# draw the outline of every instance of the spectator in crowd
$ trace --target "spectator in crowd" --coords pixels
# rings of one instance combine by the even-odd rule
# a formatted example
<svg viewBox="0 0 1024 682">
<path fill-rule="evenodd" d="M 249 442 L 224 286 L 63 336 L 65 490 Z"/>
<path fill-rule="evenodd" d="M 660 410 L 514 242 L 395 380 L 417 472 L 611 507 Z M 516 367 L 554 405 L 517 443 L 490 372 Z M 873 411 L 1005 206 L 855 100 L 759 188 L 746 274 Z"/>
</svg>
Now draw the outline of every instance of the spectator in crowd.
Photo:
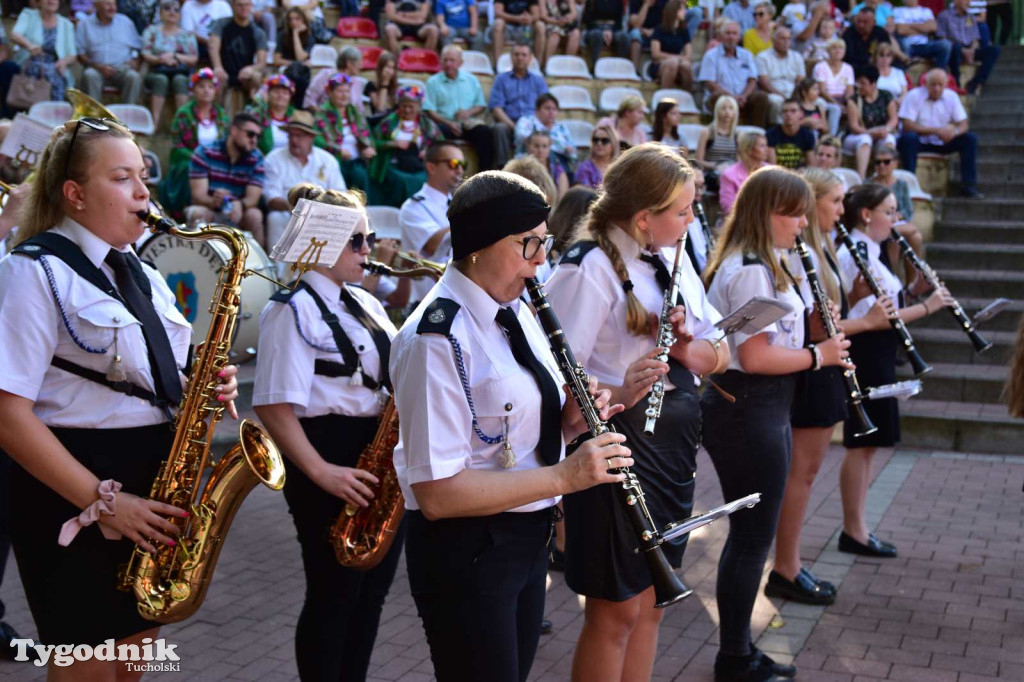
<svg viewBox="0 0 1024 682">
<path fill-rule="evenodd" d="M 767 162 L 771 164 L 777 164 L 794 170 L 808 164 L 815 145 L 814 134 L 807 128 L 802 126 L 802 110 L 797 100 L 789 99 L 782 106 L 782 123 L 768 130 L 766 138 L 768 147 L 767 154 Z"/>
<path fill-rule="evenodd" d="M 118 13 L 115 0 L 94 0 L 95 13 L 79 21 L 76 30 L 76 41 L 79 61 L 83 64 L 83 91 L 97 101 L 101 100 L 104 84 L 119 88 L 120 99 L 123 103 L 136 104 L 141 91 L 142 79 L 139 70 L 139 59 L 135 56 L 142 45 L 140 37 L 129 17 Z"/>
<path fill-rule="evenodd" d="M 909 188 L 906 182 L 896 176 L 898 161 L 897 151 L 893 146 L 884 145 L 877 148 L 874 158 L 875 175 L 867 180 L 888 187 L 892 190 L 897 202 L 897 231 L 907 239 L 916 253 L 923 258 L 925 254 L 923 236 L 913 220 L 914 208 Z M 896 262 L 899 257 L 897 253 L 894 258 L 890 258 L 890 262 Z"/>
<path fill-rule="evenodd" d="M 502 170 L 528 179 L 538 187 L 550 206 L 557 207 L 558 200 L 557 189 L 547 168 L 533 156 L 525 156 L 508 161 Z"/>
<path fill-rule="evenodd" d="M 805 42 L 803 53 L 806 63 L 812 67 L 818 62 L 828 58 L 827 46 L 830 41 L 836 37 L 836 23 L 830 19 L 818 23 L 816 30 L 813 36 Z"/>
<path fill-rule="evenodd" d="M 770 102 L 767 94 L 756 90 L 757 66 L 751 53 L 738 45 L 739 39 L 739 25 L 734 21 L 727 21 L 723 26 L 721 32 L 721 44 L 705 53 L 701 65 L 699 80 L 704 84 L 707 96 L 707 106 L 713 109 L 718 98 L 726 94 L 735 99 L 738 105 L 742 119 L 749 124 L 766 127 Z"/>
<path fill-rule="evenodd" d="M 11 60 L 12 54 L 11 43 L 2 24 L 0 24 L 0 115 L 6 118 L 13 117 L 6 104 L 6 100 L 12 79 L 20 70 L 19 64 Z M 0 140 L 2 145 L 2 138 L 7 136 L 5 130 Z M 0 569 L 0 580 L 2 580 L 2 569 Z M 0 609 L 0 618 L 2 618 L 2 609 Z M 0 621 L 0 630 L 4 626 Z M 2 549 L 0 549 L 0 555 L 2 555 Z"/>
<path fill-rule="evenodd" d="M 950 71 L 958 85 L 963 85 L 960 80 L 960 68 L 962 63 L 978 65 L 976 74 L 965 86 L 969 94 L 974 94 L 979 86 L 986 82 L 1000 54 L 1000 46 L 982 43 L 978 23 L 968 12 L 968 0 L 953 0 L 953 6 L 939 14 L 937 30 L 939 36 L 953 42 L 949 65 Z"/>
<path fill-rule="evenodd" d="M 556 97 L 549 93 L 544 93 L 537 98 L 534 114 L 521 117 L 516 125 L 515 130 L 516 149 L 519 154 L 527 151 L 527 139 L 534 132 L 544 132 L 549 134 L 551 145 L 551 152 L 562 164 L 566 168 L 574 168 L 578 155 L 577 151 L 572 142 L 572 135 L 564 123 L 558 121 L 559 103 Z"/>
<path fill-rule="evenodd" d="M 831 120 L 828 115 L 824 102 L 820 95 L 820 85 L 813 77 L 803 77 L 798 82 L 792 97 L 800 104 L 803 114 L 802 125 L 812 130 L 816 136 L 829 133 Z M 838 116 L 836 123 L 838 127 Z"/>
<path fill-rule="evenodd" d="M 429 0 L 388 0 L 385 4 L 385 16 L 387 20 L 384 31 L 387 49 L 394 54 L 400 54 L 399 42 L 402 37 L 409 37 L 414 38 L 423 42 L 426 49 L 431 50 L 437 50 L 439 35 L 439 27 L 434 23 L 430 22 L 430 14 L 431 8 Z"/>
<path fill-rule="evenodd" d="M 682 115 L 675 100 L 671 98 L 665 98 L 660 101 L 655 110 L 652 139 L 664 145 L 674 148 L 684 157 L 689 156 L 689 151 L 686 146 L 686 142 L 679 134 L 679 127 Z"/>
<path fill-rule="evenodd" d="M 18 48 L 15 53 L 15 60 L 21 67 L 23 74 L 29 77 L 48 81 L 51 86 L 50 99 L 61 101 L 65 100 L 65 89 L 74 85 L 74 75 L 70 67 L 77 61 L 78 51 L 75 36 L 75 26 L 70 20 L 57 14 L 61 0 L 40 0 L 38 9 L 27 7 L 20 12 L 11 33 L 11 41 Z"/>
<path fill-rule="evenodd" d="M 991 41 L 995 44 L 1001 46 L 1006 45 L 1009 41 L 1013 27 L 1014 5 L 1010 0 L 988 0 L 986 4 L 985 22 L 990 31 Z M 998 23 L 998 38 L 997 35 L 997 21 Z"/>
<path fill-rule="evenodd" d="M 755 26 L 746 30 L 743 34 L 743 47 L 756 56 L 762 52 L 771 48 L 772 42 L 773 19 L 775 12 L 774 4 L 767 0 L 763 0 L 754 7 Z"/>
<path fill-rule="evenodd" d="M 934 67 L 945 69 L 950 60 L 952 44 L 946 37 L 932 38 L 931 34 L 936 32 L 937 25 L 935 16 L 930 8 L 920 6 L 918 0 L 903 0 L 903 5 L 894 9 L 895 34 L 903 52 L 911 58 L 923 58 L 930 61 Z M 964 0 L 965 9 L 968 0 Z"/>
<path fill-rule="evenodd" d="M 879 0 L 865 0 L 855 5 L 850 11 L 850 15 L 856 16 L 864 7 L 870 8 L 874 13 L 874 19 L 877 26 L 885 30 L 891 34 L 894 28 L 893 11 L 893 5 L 887 1 Z"/>
<path fill-rule="evenodd" d="M 827 135 L 821 137 L 817 143 L 809 165 L 831 171 L 840 167 L 842 156 L 842 144 L 838 137 Z M 842 183 L 844 193 L 852 188 L 847 183 L 844 175 L 836 174 Z"/>
<path fill-rule="evenodd" d="M 851 25 L 843 34 L 843 40 L 845 44 L 845 61 L 854 68 L 868 64 L 880 43 L 892 43 L 894 51 L 900 59 L 904 56 L 898 49 L 897 44 L 891 41 L 889 33 L 883 28 L 875 25 L 875 12 L 871 7 L 865 6 L 851 19 Z"/>
<path fill-rule="evenodd" d="M 768 94 L 771 104 L 769 122 L 779 122 L 782 103 L 793 96 L 796 85 L 807 74 L 805 62 L 800 54 L 790 48 L 792 32 L 789 27 L 781 24 L 776 26 L 772 35 L 772 48 L 759 53 L 755 59 L 758 72 L 758 83 L 761 89 Z"/>
<path fill-rule="evenodd" d="M 544 42 L 543 52 L 539 54 L 542 65 L 546 67 L 548 59 L 557 53 L 564 38 L 565 44 L 564 54 L 571 56 L 578 56 L 581 38 L 579 18 L 579 11 L 574 0 L 546 0 L 539 3 L 539 18 L 545 29 L 546 38 Z"/>
<path fill-rule="evenodd" d="M 507 0 L 500 2 L 495 0 L 493 4 L 495 20 L 493 25 L 487 30 L 487 40 L 493 44 L 494 52 L 494 60 L 496 64 L 504 50 L 505 41 L 514 45 L 535 43 L 537 54 L 543 55 L 545 40 L 545 30 L 539 15 L 538 0 Z"/>
<path fill-rule="evenodd" d="M 377 151 L 370 164 L 370 205 L 386 205 L 398 207 L 426 181 L 424 158 L 429 143 L 444 139 L 440 131 L 430 118 L 420 111 L 426 93 L 419 84 L 401 86 L 396 93 L 397 110 L 384 118 L 378 126 L 373 136 Z"/>
<path fill-rule="evenodd" d="M 630 31 L 631 47 L 631 58 L 638 67 L 639 72 L 641 53 L 650 47 L 650 42 L 655 31 L 664 21 L 664 12 L 669 0 L 630 0 L 628 22 Z M 683 16 L 691 42 L 696 35 L 705 16 L 705 8 L 699 6 L 688 9 L 684 1 L 683 6 Z M 712 6 L 708 11 L 713 14 L 716 0 L 711 0 Z M 721 0 L 717 0 L 717 6 L 721 8 Z"/>
<path fill-rule="evenodd" d="M 285 124 L 287 139 L 286 145 L 273 151 L 265 159 L 265 183 L 263 191 L 268 213 L 266 222 L 267 246 L 273 246 L 280 239 L 291 217 L 291 210 L 287 198 L 290 188 L 304 182 L 311 183 L 327 190 L 347 190 L 337 159 L 334 155 L 314 145 L 314 139 L 320 133 L 315 126 L 312 114 L 302 110 L 296 110 Z"/>
<path fill-rule="evenodd" d="M 181 25 L 184 30 L 191 32 L 196 36 L 199 47 L 199 55 L 201 63 L 209 61 L 208 41 L 213 24 L 218 20 L 232 16 L 232 8 L 227 0 L 187 0 L 182 7 Z"/>
<path fill-rule="evenodd" d="M 116 0 L 117 11 L 126 16 L 133 24 L 140 35 L 147 29 L 154 24 L 158 23 L 157 18 L 158 4 L 157 0 Z"/>
<path fill-rule="evenodd" d="M 317 111 L 315 125 L 317 130 L 316 145 L 324 148 L 337 158 L 347 187 L 368 193 L 370 185 L 367 164 L 377 154 L 370 128 L 365 119 L 351 101 L 352 86 L 350 76 L 340 72 L 332 76 L 326 87 L 329 97 Z"/>
<path fill-rule="evenodd" d="M 451 257 L 451 241 L 447 209 L 453 193 L 463 179 L 465 164 L 462 152 L 453 142 L 439 141 L 431 144 L 426 151 L 426 172 L 425 181 L 413 195 L 402 204 L 400 210 L 401 242 L 404 247 L 420 257 L 437 262 L 447 262 Z M 433 287 L 433 281 L 429 278 L 419 278 L 412 283 L 411 308 L 415 307 Z"/>
<path fill-rule="evenodd" d="M 768 149 L 766 137 L 756 131 L 746 132 L 739 137 L 738 148 L 739 161 L 728 168 L 721 174 L 719 186 L 719 200 L 723 215 L 730 212 L 740 188 L 750 174 L 759 168 L 767 165 Z"/>
<path fill-rule="evenodd" d="M 723 16 L 732 21 L 736 22 L 741 32 L 745 32 L 756 25 L 756 20 L 754 14 L 755 7 L 747 0 L 733 0 L 724 7 Z"/>
<path fill-rule="evenodd" d="M 663 11 L 662 19 L 650 37 L 651 59 L 647 75 L 653 80 L 659 83 L 661 88 L 677 88 L 690 91 L 693 84 L 693 66 L 691 60 L 691 36 L 685 22 L 686 4 L 684 0 L 669 0 Z"/>
<path fill-rule="evenodd" d="M 874 58 L 874 63 L 879 72 L 878 87 L 891 93 L 899 105 L 909 88 L 909 83 L 906 73 L 901 69 L 893 65 L 894 56 L 891 44 L 878 44 Z"/>
<path fill-rule="evenodd" d="M 550 175 L 557 189 L 556 197 L 561 198 L 569 188 L 569 182 L 568 171 L 551 151 L 551 137 L 546 131 L 535 131 L 528 136 L 526 143 L 527 154 L 537 159 L 545 168 Z"/>
<path fill-rule="evenodd" d="M 512 52 L 512 70 L 499 73 L 492 85 L 489 97 L 488 104 L 495 122 L 495 148 L 496 164 L 503 165 L 512 155 L 513 133 L 518 120 L 534 111 L 537 99 L 540 95 L 549 92 L 545 79 L 540 74 L 529 71 L 532 55 L 528 44 L 522 43 L 514 46 Z"/>
<path fill-rule="evenodd" d="M 888 91 L 877 88 L 878 69 L 871 65 L 858 68 L 856 76 L 857 93 L 847 101 L 846 110 L 850 132 L 844 140 L 843 149 L 844 153 L 855 156 L 855 167 L 860 177 L 866 177 L 872 151 L 882 146 L 894 146 L 896 142 L 894 135 L 899 125 L 898 108 L 894 97 Z"/>
<path fill-rule="evenodd" d="M 185 105 L 189 96 L 189 76 L 198 63 L 198 46 L 195 36 L 180 27 L 180 5 L 178 0 L 162 0 L 160 4 L 160 23 L 146 28 L 142 36 L 141 58 L 150 67 L 144 81 L 151 94 L 150 107 L 155 126 L 159 131 L 165 101 L 169 90 L 173 91 L 176 110 Z"/>
<path fill-rule="evenodd" d="M 830 22 L 829 11 L 830 7 L 828 2 L 818 1 L 813 2 L 809 10 L 806 0 L 790 0 L 782 9 L 778 23 L 788 26 L 792 31 L 793 49 L 801 50 L 808 41 L 812 40 L 817 33 L 821 23 L 826 23 Z"/>
<path fill-rule="evenodd" d="M 191 201 L 189 177 L 190 162 L 194 151 L 197 147 L 210 145 L 226 136 L 229 128 L 229 121 L 225 109 L 215 101 L 219 84 L 212 69 L 205 67 L 192 74 L 189 81 L 191 98 L 177 110 L 171 124 L 170 133 L 173 145 L 170 153 L 169 166 L 159 187 L 160 198 L 163 208 L 178 217 Z"/>
<path fill-rule="evenodd" d="M 642 125 L 647 109 L 642 99 L 633 94 L 622 99 L 614 117 L 610 116 L 600 119 L 598 125 L 605 123 L 614 127 L 618 137 L 621 150 L 647 142 L 647 134 Z"/>
<path fill-rule="evenodd" d="M 725 5 L 724 0 L 698 0 L 697 10 L 698 8 L 701 14 L 691 14 L 688 10 L 687 15 L 687 22 L 691 37 L 696 38 L 701 25 L 706 21 L 708 41 L 714 38 L 716 22 L 721 18 Z"/>
<path fill-rule="evenodd" d="M 197 222 L 226 222 L 252 233 L 257 242 L 266 248 L 262 214 L 258 206 L 264 183 L 264 157 L 255 146 L 261 131 L 259 123 L 250 113 L 239 113 L 233 118 L 226 138 L 196 148 L 190 163 L 189 179 L 192 204 L 185 211 L 186 220 L 191 224 Z"/>
<path fill-rule="evenodd" d="M 232 0 L 232 16 L 218 20 L 211 28 L 209 42 L 210 60 L 218 79 L 229 87 L 241 87 L 250 100 L 262 83 L 262 68 L 266 61 L 267 44 L 268 40 L 266 33 L 252 21 L 253 0 Z"/>
<path fill-rule="evenodd" d="M 398 88 L 397 69 L 397 60 L 391 52 L 384 52 L 379 55 L 375 69 L 375 79 L 373 83 L 368 83 L 364 91 L 369 100 L 367 116 L 371 119 L 380 118 L 394 110 L 396 106 L 394 98 Z"/>
<path fill-rule="evenodd" d="M 258 149 L 265 156 L 275 150 L 288 146 L 289 135 L 285 127 L 293 115 L 295 109 L 291 102 L 296 87 L 289 78 L 282 74 L 274 74 L 266 79 L 264 86 L 265 93 L 246 108 L 257 120 L 263 130 L 258 141 Z"/>
<path fill-rule="evenodd" d="M 466 141 L 473 146 L 477 153 L 481 170 L 491 170 L 494 166 L 494 135 L 492 129 L 482 121 L 482 116 L 487 109 L 481 85 L 476 76 L 462 69 L 463 57 L 461 47 L 449 44 L 441 53 L 442 71 L 430 77 L 426 83 L 426 95 L 422 110 L 438 125 L 445 139 Z"/>
<path fill-rule="evenodd" d="M 582 19 L 584 41 L 587 47 L 592 67 L 600 57 L 603 46 L 613 48 L 615 55 L 622 58 L 630 57 L 630 35 L 623 27 L 625 4 L 620 0 L 592 0 L 585 4 Z"/>
<path fill-rule="evenodd" d="M 276 43 L 273 55 L 274 65 L 278 67 L 286 67 L 295 62 L 300 62 L 308 65 L 309 56 L 315 41 L 311 28 L 308 16 L 302 8 L 292 7 L 285 13 L 283 25 L 280 31 L 275 35 Z M 272 36 L 268 33 L 268 38 Z"/>
<path fill-rule="evenodd" d="M 333 29 L 328 29 L 325 24 L 323 11 L 319 0 L 258 0 L 262 3 L 270 3 L 277 2 L 283 12 L 293 8 L 298 8 L 303 10 L 309 19 L 310 29 L 316 43 L 326 44 L 335 36 Z"/>
<path fill-rule="evenodd" d="M 434 0 L 433 10 L 439 31 L 439 37 L 442 45 L 447 46 L 457 39 L 463 39 L 468 45 L 471 50 L 482 50 L 484 43 L 484 35 L 479 26 L 478 8 L 475 0 Z"/>
<path fill-rule="evenodd" d="M 271 55 L 275 54 L 278 35 L 276 11 L 277 11 L 277 0 L 254 0 L 253 15 L 253 21 L 262 28 L 268 37 L 268 51 Z"/>
<path fill-rule="evenodd" d="M 939 69 L 933 69 L 927 73 L 925 86 L 914 88 L 908 93 L 899 109 L 899 116 L 903 124 L 903 131 L 898 141 L 902 167 L 911 172 L 915 172 L 918 152 L 923 151 L 945 155 L 958 152 L 960 157 L 961 183 L 961 194 L 970 198 L 983 198 L 976 185 L 977 181 L 976 157 L 977 153 L 977 136 L 968 130 L 968 118 L 958 95 L 946 87 L 947 73 Z"/>
<path fill-rule="evenodd" d="M 854 68 L 848 63 L 843 60 L 848 45 L 842 40 L 834 39 L 829 44 L 828 49 L 829 57 L 827 61 L 820 62 L 815 65 L 812 74 L 820 85 L 822 97 L 828 102 L 844 107 L 846 101 L 853 93 L 855 81 L 855 75 Z"/>
<path fill-rule="evenodd" d="M 739 110 L 735 99 L 729 96 L 723 96 L 716 101 L 711 123 L 701 131 L 695 155 L 695 164 L 705 171 L 705 181 L 710 191 L 719 191 L 719 175 L 738 160 L 736 131 Z"/>
<path fill-rule="evenodd" d="M 602 184 L 604 174 L 607 169 L 620 153 L 618 138 L 613 126 L 605 124 L 596 126 L 592 132 L 589 158 L 580 164 L 574 176 L 574 183 L 596 189 Z"/>
<path fill-rule="evenodd" d="M 314 110 L 320 107 L 327 98 L 329 90 L 328 83 L 333 76 L 339 72 L 349 76 L 352 82 L 352 102 L 361 113 L 366 113 L 362 97 L 369 94 L 368 81 L 359 75 L 362 68 L 363 55 L 356 47 L 348 45 L 339 52 L 335 69 L 321 69 L 312 79 L 303 99 L 303 109 Z M 392 53 L 384 52 L 379 55 L 376 67 L 378 77 L 383 66 L 390 63 L 391 71 L 388 81 L 394 80 L 397 85 L 397 65 Z M 393 98 L 394 88 L 390 88 L 389 93 Z M 392 101 L 392 106 L 387 108 L 388 112 L 394 106 Z"/>
</svg>

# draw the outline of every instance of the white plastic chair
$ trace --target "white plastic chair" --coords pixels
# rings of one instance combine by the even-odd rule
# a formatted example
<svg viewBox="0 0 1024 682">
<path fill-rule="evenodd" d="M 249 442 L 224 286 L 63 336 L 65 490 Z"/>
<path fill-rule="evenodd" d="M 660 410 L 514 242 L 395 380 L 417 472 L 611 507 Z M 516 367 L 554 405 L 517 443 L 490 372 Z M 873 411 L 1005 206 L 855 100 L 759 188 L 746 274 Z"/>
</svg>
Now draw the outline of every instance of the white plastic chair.
<svg viewBox="0 0 1024 682">
<path fill-rule="evenodd" d="M 503 53 L 498 60 L 496 70 L 499 73 L 512 70 L 511 53 Z M 533 56 L 528 70 L 536 73 L 543 76 L 538 60 Z"/>
<path fill-rule="evenodd" d="M 855 169 L 843 167 L 839 167 L 830 170 L 841 179 L 842 179 L 848 189 L 859 185 L 863 183 L 863 180 Z"/>
<path fill-rule="evenodd" d="M 594 74 L 597 79 L 612 80 L 622 80 L 641 81 L 641 79 L 637 74 L 633 64 L 629 59 L 614 57 L 606 57 L 598 59 L 595 65 Z"/>
<path fill-rule="evenodd" d="M 494 71 L 492 67 L 490 58 L 486 53 L 478 51 L 468 50 L 463 52 L 463 66 L 469 73 L 494 76 Z"/>
<path fill-rule="evenodd" d="M 401 239 L 400 210 L 390 206 L 368 206 L 366 210 L 370 224 L 370 229 L 376 233 L 378 239 Z"/>
<path fill-rule="evenodd" d="M 741 137 L 744 133 L 755 132 L 760 135 L 765 136 L 766 132 L 764 128 L 758 126 L 748 125 L 737 125 L 735 131 L 737 138 Z"/>
<path fill-rule="evenodd" d="M 338 53 L 333 46 L 325 44 L 314 44 L 310 52 L 309 59 L 309 66 L 313 68 L 324 67 L 335 68 L 337 63 Z"/>
<path fill-rule="evenodd" d="M 53 127 L 63 124 L 72 118 L 73 114 L 73 108 L 70 103 L 63 101 L 43 101 L 35 103 L 31 106 L 28 112 L 28 116 L 40 122 Z"/>
<path fill-rule="evenodd" d="M 551 78 L 578 78 L 588 80 L 593 78 L 585 61 L 581 58 L 576 56 L 560 55 L 556 55 L 549 58 L 546 68 L 546 75 Z"/>
<path fill-rule="evenodd" d="M 653 96 L 651 106 L 654 110 L 663 99 L 670 98 L 676 101 L 677 107 L 681 113 L 699 115 L 699 111 L 696 106 L 694 99 L 691 93 L 687 91 L 679 89 L 658 89 Z"/>
<path fill-rule="evenodd" d="M 638 89 L 627 87 L 609 87 L 602 90 L 599 101 L 599 107 L 602 112 L 616 112 L 623 99 L 632 96 L 638 97 L 643 100 L 642 94 Z"/>
<path fill-rule="evenodd" d="M 596 112 L 597 110 L 587 89 L 581 86 L 563 85 L 550 86 L 549 93 L 558 100 L 560 109 L 568 111 L 577 110 Z"/>
<path fill-rule="evenodd" d="M 911 198 L 913 199 L 917 198 L 929 200 L 933 198 L 931 194 L 925 192 L 921 189 L 919 181 L 915 174 L 903 169 L 895 169 L 894 173 L 897 179 L 902 180 L 907 184 Z"/>
<path fill-rule="evenodd" d="M 134 133 L 147 136 L 151 136 L 155 134 L 155 123 L 149 109 L 143 106 L 128 104 L 111 104 L 106 107 L 116 118 L 122 122 Z"/>
<path fill-rule="evenodd" d="M 707 127 L 701 124 L 685 123 L 681 123 L 677 128 L 679 135 L 685 142 L 687 147 L 691 152 L 695 153 L 698 146 L 701 132 Z"/>
<path fill-rule="evenodd" d="M 589 149 L 591 145 L 591 137 L 595 126 L 588 122 L 575 119 L 566 119 L 563 122 L 568 129 L 572 138 L 573 147 Z"/>
</svg>

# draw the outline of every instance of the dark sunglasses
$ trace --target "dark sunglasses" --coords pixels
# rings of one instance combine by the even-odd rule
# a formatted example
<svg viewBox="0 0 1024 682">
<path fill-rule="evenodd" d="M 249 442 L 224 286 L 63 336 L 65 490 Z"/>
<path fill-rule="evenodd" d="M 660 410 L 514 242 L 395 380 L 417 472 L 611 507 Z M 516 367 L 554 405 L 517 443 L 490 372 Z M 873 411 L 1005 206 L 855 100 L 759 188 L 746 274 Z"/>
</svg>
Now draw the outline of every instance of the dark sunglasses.
<svg viewBox="0 0 1024 682">
<path fill-rule="evenodd" d="M 258 131 L 244 130 L 243 128 L 242 132 L 244 132 L 248 139 L 254 139 L 258 138 L 262 131 Z"/>
<path fill-rule="evenodd" d="M 91 117 L 84 117 L 77 120 L 76 124 L 67 152 L 64 173 L 65 178 L 69 178 L 69 171 L 74 147 L 81 125 L 85 125 L 94 130 L 104 132 L 112 128 L 104 121 L 115 122 L 111 119 L 103 119 Z"/>
<path fill-rule="evenodd" d="M 756 11 L 758 12 L 754 12 L 754 16 L 765 16 L 769 13 L 762 11 Z"/>
<path fill-rule="evenodd" d="M 591 139 L 593 144 L 598 145 L 611 144 L 611 139 L 606 137 L 595 137 Z"/>
<path fill-rule="evenodd" d="M 523 258 L 527 260 L 534 258 L 543 245 L 546 252 L 550 251 L 554 241 L 554 235 L 545 235 L 543 236 L 530 236 L 520 240 L 513 240 L 520 242 L 523 248 L 522 251 Z"/>
<path fill-rule="evenodd" d="M 893 164 L 896 160 L 891 158 L 889 159 L 876 159 L 875 163 L 877 164 L 875 165 L 886 165 Z"/>
<path fill-rule="evenodd" d="M 350 240 L 350 246 L 353 252 L 358 253 L 361 251 L 365 242 L 368 248 L 372 250 L 376 242 L 376 235 L 373 231 L 366 233 L 357 233 L 353 234 Z"/>
<path fill-rule="evenodd" d="M 439 165 L 446 166 L 452 170 L 459 169 L 465 169 L 466 165 L 465 161 L 458 159 L 452 158 L 450 159 L 446 159 L 435 162 Z"/>
</svg>

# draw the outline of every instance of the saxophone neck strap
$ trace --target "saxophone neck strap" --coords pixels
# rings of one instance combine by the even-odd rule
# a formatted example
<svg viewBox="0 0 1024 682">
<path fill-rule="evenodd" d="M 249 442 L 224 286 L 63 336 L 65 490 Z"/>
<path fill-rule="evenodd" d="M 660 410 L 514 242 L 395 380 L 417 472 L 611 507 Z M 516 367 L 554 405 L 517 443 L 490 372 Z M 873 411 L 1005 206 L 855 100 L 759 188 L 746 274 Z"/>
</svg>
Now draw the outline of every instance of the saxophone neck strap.
<svg viewBox="0 0 1024 682">
<path fill-rule="evenodd" d="M 51 360 L 51 365 L 66 372 L 70 373 L 92 382 L 105 386 L 111 390 L 133 397 L 139 398 L 148 402 L 162 411 L 169 422 L 174 420 L 172 409 L 173 405 L 169 401 L 158 396 L 150 390 L 141 387 L 129 381 L 113 381 L 101 372 L 84 367 L 64 358 L 54 356 Z"/>
</svg>

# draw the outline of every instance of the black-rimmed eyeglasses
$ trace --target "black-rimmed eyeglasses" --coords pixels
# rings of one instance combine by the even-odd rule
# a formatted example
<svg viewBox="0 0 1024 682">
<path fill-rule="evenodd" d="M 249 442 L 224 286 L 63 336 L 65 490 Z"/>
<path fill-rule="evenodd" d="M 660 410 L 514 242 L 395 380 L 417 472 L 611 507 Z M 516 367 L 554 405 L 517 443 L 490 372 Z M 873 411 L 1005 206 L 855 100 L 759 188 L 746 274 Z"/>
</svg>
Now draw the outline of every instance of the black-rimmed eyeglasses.
<svg viewBox="0 0 1024 682">
<path fill-rule="evenodd" d="M 361 251 L 365 242 L 368 248 L 372 250 L 376 241 L 376 235 L 373 231 L 366 233 L 357 233 L 353 234 L 350 240 L 350 246 L 353 252 L 358 253 Z"/>
<path fill-rule="evenodd" d="M 104 121 L 114 122 L 110 119 L 102 119 L 91 117 L 84 117 L 77 120 L 73 134 L 67 150 L 64 174 L 66 180 L 69 176 L 69 170 L 75 143 L 81 126 L 83 124 L 97 131 L 108 131 L 112 128 Z"/>
<path fill-rule="evenodd" d="M 520 240 L 513 240 L 522 244 L 522 254 L 524 259 L 529 260 L 533 259 L 543 246 L 545 252 L 550 251 L 554 241 L 554 235 L 545 235 L 543 236 L 530 236 Z"/>
</svg>

